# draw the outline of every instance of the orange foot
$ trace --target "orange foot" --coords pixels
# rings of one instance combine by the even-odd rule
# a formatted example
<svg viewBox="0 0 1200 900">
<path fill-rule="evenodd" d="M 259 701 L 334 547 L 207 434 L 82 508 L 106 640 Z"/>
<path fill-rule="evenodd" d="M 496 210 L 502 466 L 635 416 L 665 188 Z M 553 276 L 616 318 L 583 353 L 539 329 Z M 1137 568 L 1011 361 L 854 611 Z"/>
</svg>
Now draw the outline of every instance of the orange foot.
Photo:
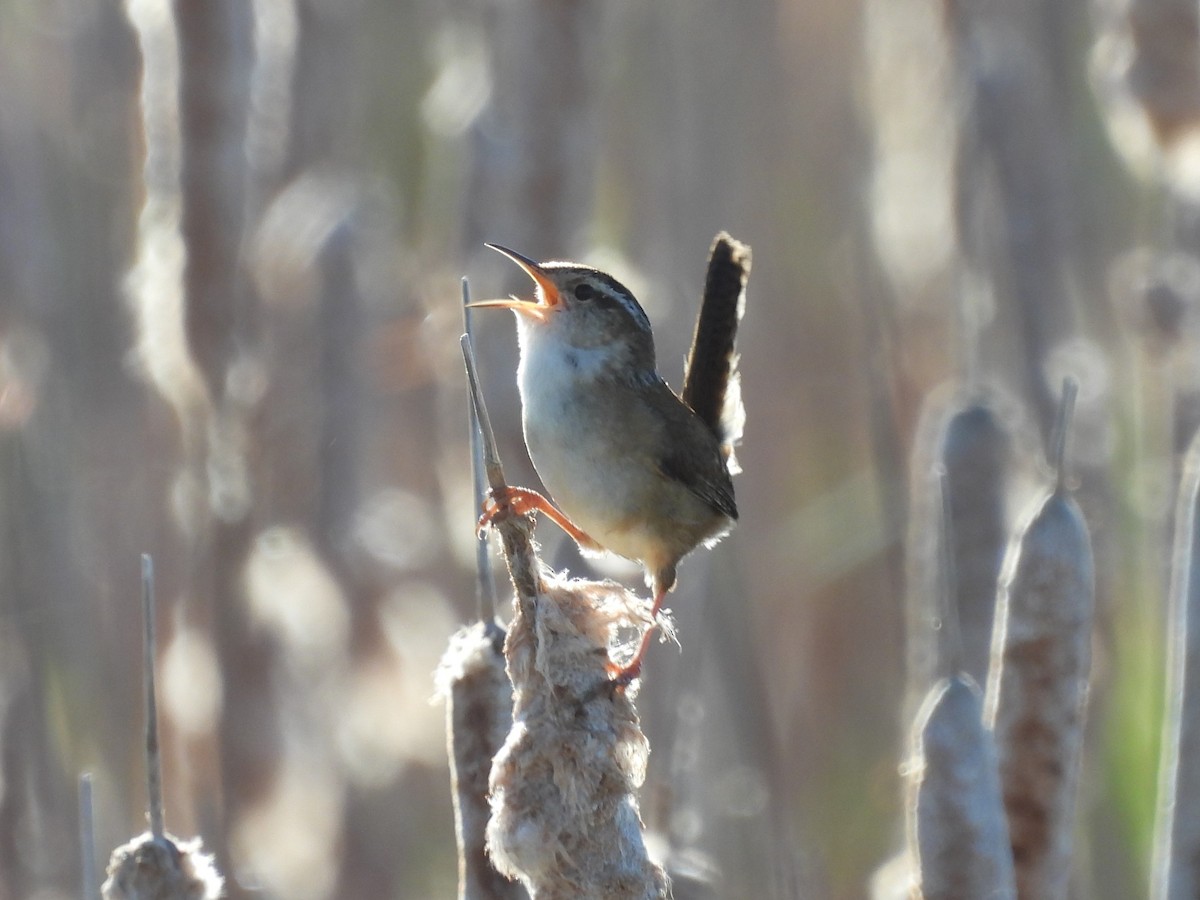
<svg viewBox="0 0 1200 900">
<path fill-rule="evenodd" d="M 644 659 L 658 626 L 657 621 L 658 614 L 663 604 L 667 592 L 660 588 L 655 591 L 655 596 L 651 611 L 651 623 L 642 636 L 637 652 L 628 664 L 614 672 L 612 680 L 613 685 L 617 687 L 625 687 L 640 677 Z"/>
<path fill-rule="evenodd" d="M 584 549 L 595 551 L 603 550 L 602 546 L 574 524 L 544 496 L 533 490 L 516 487 L 507 487 L 501 492 L 491 491 L 483 504 L 483 513 L 477 524 L 477 528 L 480 534 L 497 521 L 512 515 L 523 516 L 538 512 L 542 512 L 554 522 Z"/>
</svg>

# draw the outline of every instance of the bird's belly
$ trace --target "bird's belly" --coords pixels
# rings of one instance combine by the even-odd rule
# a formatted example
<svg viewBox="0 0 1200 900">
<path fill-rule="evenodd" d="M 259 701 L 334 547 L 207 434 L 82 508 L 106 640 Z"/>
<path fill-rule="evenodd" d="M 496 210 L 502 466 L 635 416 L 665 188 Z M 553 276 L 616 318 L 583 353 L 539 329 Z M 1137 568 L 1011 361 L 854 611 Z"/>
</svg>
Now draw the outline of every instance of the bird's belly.
<svg viewBox="0 0 1200 900">
<path fill-rule="evenodd" d="M 523 353 L 518 375 L 522 401 L 522 422 L 526 444 L 532 461 L 543 483 L 560 509 L 580 527 L 600 541 L 626 504 L 623 494 L 625 488 L 618 443 L 614 437 L 619 425 L 602 405 L 582 402 L 594 387 L 590 384 L 581 384 L 579 375 L 564 377 L 565 362 L 557 357 L 557 345 L 537 345 Z"/>
<path fill-rule="evenodd" d="M 631 448 L 614 438 L 627 423 L 607 422 L 560 407 L 559 415 L 546 420 L 524 417 L 525 438 L 531 458 L 552 500 L 577 526 L 610 552 L 654 567 L 675 561 L 699 542 L 722 532 L 727 524 L 724 517 L 679 484 L 670 481 L 646 459 L 631 452 Z"/>
<path fill-rule="evenodd" d="M 541 427 L 538 422 L 525 419 L 525 436 L 531 459 L 543 483 L 554 501 L 572 521 L 607 548 L 622 555 L 631 555 L 614 546 L 612 540 L 628 520 L 636 515 L 636 497 L 632 489 L 636 476 L 622 460 L 620 454 L 603 427 L 580 416 L 569 413 L 556 419 L 550 427 Z"/>
<path fill-rule="evenodd" d="M 529 454 L 550 497 L 566 516 L 604 548 L 655 570 L 673 564 L 700 542 L 722 533 L 729 525 L 725 517 L 681 483 L 665 475 L 652 448 L 671 438 L 663 430 L 664 424 L 649 410 L 616 402 L 628 394 L 619 391 L 609 394 L 610 403 L 596 400 L 608 385 L 591 380 L 587 353 L 566 359 L 557 345 L 538 340 L 540 334 L 527 327 L 518 379 L 521 395 L 524 434 Z"/>
</svg>

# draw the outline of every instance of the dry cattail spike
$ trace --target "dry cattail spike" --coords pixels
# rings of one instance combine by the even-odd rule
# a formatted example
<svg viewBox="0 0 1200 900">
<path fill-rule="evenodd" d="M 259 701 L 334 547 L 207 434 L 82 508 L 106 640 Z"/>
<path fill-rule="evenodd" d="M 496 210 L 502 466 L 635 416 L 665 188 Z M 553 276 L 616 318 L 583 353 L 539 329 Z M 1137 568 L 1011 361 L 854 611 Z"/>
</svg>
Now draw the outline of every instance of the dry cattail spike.
<svg viewBox="0 0 1200 900">
<path fill-rule="evenodd" d="M 488 783 L 493 758 L 502 745 L 512 725 L 512 687 L 505 670 L 505 661 L 501 651 L 506 633 L 493 622 L 479 621 L 458 631 L 452 638 L 437 672 L 438 687 L 447 704 L 447 731 L 458 854 L 460 900 L 519 900 L 527 895 L 521 885 L 498 873 L 486 854 L 486 829 L 490 812 Z"/>
<path fill-rule="evenodd" d="M 182 842 L 169 836 L 157 839 L 146 833 L 113 850 L 107 870 L 108 876 L 101 889 L 102 900 L 215 900 L 222 895 L 223 880 L 217 871 L 210 856 L 202 852 L 200 839 Z"/>
<path fill-rule="evenodd" d="M 947 474 L 944 469 L 935 470 L 932 487 L 939 501 L 940 511 L 938 534 L 940 573 L 937 595 L 940 601 L 935 636 L 938 641 L 937 657 L 940 664 L 939 678 L 953 677 L 965 672 L 964 663 L 963 642 L 958 608 L 955 603 L 958 581 L 956 559 L 951 547 L 955 521 L 949 495 Z"/>
<path fill-rule="evenodd" d="M 1094 605 L 1094 566 L 1089 534 L 1078 506 L 1065 490 L 1063 450 L 1075 385 L 1069 381 L 1064 388 L 1064 399 L 1057 425 L 1055 486 L 1035 507 L 1009 550 L 1001 581 L 985 718 L 995 735 L 1003 794 L 1016 869 L 1019 898 L 1066 897 L 1071 865 L 1071 842 L 1089 675 L 1091 634 Z"/>
<path fill-rule="evenodd" d="M 979 689 L 968 676 L 956 675 L 939 681 L 931 690 L 919 714 L 914 732 L 913 758 L 909 768 L 908 835 L 914 873 L 914 895 L 926 900 L 960 900 L 964 898 L 1015 898 L 1014 874 L 1007 825 L 1000 793 L 996 754 L 991 735 L 982 725 Z"/>
<path fill-rule="evenodd" d="M 1183 900 L 1200 895 L 1200 560 L 1200 531 L 1197 514 L 1200 503 L 1200 431 L 1193 438 L 1185 462 L 1175 520 L 1175 541 L 1167 627 L 1168 656 L 1165 715 L 1151 891 L 1151 900 Z"/>
<path fill-rule="evenodd" d="M 944 498 L 947 517 L 944 553 L 951 559 L 955 578 L 949 598 L 957 616 L 962 652 L 962 668 L 979 684 L 985 683 L 990 651 L 996 589 L 1007 537 L 1007 495 L 1012 441 L 993 405 L 983 398 L 974 398 L 959 408 L 946 422 L 940 449 L 940 465 L 945 469 Z"/>
<path fill-rule="evenodd" d="M 608 679 L 612 663 L 607 652 L 617 627 L 650 624 L 645 603 L 618 585 L 547 577 L 532 603 L 518 604 L 505 649 L 514 691 L 514 727 L 494 763 L 491 781 L 493 815 L 488 830 L 488 845 L 496 866 L 503 872 L 520 878 L 536 900 L 646 900 L 669 897 L 666 874 L 648 858 L 635 792 L 642 785 L 649 749 L 633 703 L 633 688 L 616 689 Z"/>
<path fill-rule="evenodd" d="M 909 721 L 937 678 L 964 670 L 981 685 L 986 681 L 991 645 L 996 589 L 1008 535 L 1007 502 L 1012 441 L 994 398 L 976 393 L 964 396 L 953 388 L 944 388 L 927 401 L 918 430 L 912 480 L 911 523 L 908 536 L 907 638 L 908 680 L 905 721 Z M 953 671 L 939 655 L 946 648 L 934 621 L 945 618 L 947 608 L 954 611 L 958 623 L 960 663 Z M 954 586 L 938 585 L 948 567 L 954 571 Z M 939 490 L 930 490 L 930 473 L 942 472 Z M 939 525 L 945 517 L 953 524 Z"/>
</svg>

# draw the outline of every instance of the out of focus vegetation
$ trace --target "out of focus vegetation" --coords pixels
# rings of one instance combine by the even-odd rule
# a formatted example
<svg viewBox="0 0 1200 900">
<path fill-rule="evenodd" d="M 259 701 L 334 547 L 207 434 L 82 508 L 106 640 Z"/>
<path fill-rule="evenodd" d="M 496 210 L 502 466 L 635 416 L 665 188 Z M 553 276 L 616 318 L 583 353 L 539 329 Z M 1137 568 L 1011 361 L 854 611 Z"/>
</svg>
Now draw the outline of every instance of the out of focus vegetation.
<svg viewBox="0 0 1200 900">
<path fill-rule="evenodd" d="M 653 648 L 639 702 L 653 750 L 642 815 L 672 856 L 714 876 L 721 896 L 857 898 L 902 842 L 901 771 L 910 719 L 930 675 L 905 598 L 931 588 L 929 470 L 939 458 L 953 481 L 957 448 L 938 449 L 948 415 L 979 408 L 990 449 L 979 466 L 1002 483 L 978 485 L 951 525 L 990 543 L 957 583 L 983 585 L 975 649 L 986 652 L 999 533 L 1010 533 L 1037 486 L 1063 375 L 1081 384 L 1071 459 L 1096 558 L 1097 616 L 1073 873 L 1079 897 L 1143 896 L 1150 866 L 1163 687 L 1170 523 L 1182 453 L 1199 421 L 1200 67 L 1194 2 L 842 2 L 267 0 L 0 0 L 0 900 L 76 896 L 75 777 L 93 772 L 100 856 L 143 828 L 138 554 L 151 551 L 158 565 L 166 817 L 175 834 L 203 834 L 235 898 L 441 898 L 455 893 L 455 852 L 443 723 L 431 676 L 451 632 L 474 615 L 472 497 L 459 336 L 459 276 L 482 298 L 529 288 L 483 241 L 497 241 L 536 258 L 575 258 L 608 270 L 632 287 L 655 323 L 662 373 L 679 385 L 711 237 L 723 228 L 754 247 L 754 269 L 740 342 L 747 420 L 737 531 L 718 548 L 685 561 L 672 599 L 682 645 Z M 479 323 L 477 350 L 510 481 L 537 486 L 520 439 L 513 328 L 499 316 Z M 552 527 L 540 528 L 546 560 L 580 573 L 587 565 Z M 603 569 L 637 585 L 636 568 Z"/>
</svg>

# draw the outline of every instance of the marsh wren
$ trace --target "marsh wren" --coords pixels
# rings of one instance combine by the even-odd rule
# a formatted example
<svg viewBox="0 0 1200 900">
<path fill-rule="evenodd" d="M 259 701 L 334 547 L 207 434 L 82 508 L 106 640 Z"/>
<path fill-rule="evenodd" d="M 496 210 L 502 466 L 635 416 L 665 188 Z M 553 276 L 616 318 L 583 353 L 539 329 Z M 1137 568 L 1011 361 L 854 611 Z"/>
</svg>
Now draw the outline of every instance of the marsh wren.
<svg viewBox="0 0 1200 900">
<path fill-rule="evenodd" d="M 518 375 L 524 436 L 532 463 L 555 503 L 530 490 L 511 487 L 503 498 L 491 498 L 480 525 L 486 525 L 504 506 L 517 513 L 541 511 L 563 528 L 585 551 L 609 551 L 642 564 L 653 595 L 652 620 L 657 616 L 667 592 L 674 587 L 678 562 L 700 544 L 711 546 L 728 532 L 738 517 L 731 476 L 737 469 L 732 447 L 740 436 L 742 416 L 733 349 L 749 261 L 749 249 L 720 234 L 713 250 L 737 254 L 737 278 L 732 291 L 705 291 L 723 299 L 705 304 L 698 321 L 682 397 L 671 390 L 657 371 L 651 323 L 633 294 L 614 278 L 594 268 L 570 262 L 538 262 L 504 247 L 487 244 L 520 266 L 537 284 L 534 300 L 511 298 L 476 302 L 470 306 L 510 308 L 516 313 L 520 352 Z M 615 676 L 625 684 L 638 677 L 654 626 L 650 626 L 631 662 Z"/>
</svg>

